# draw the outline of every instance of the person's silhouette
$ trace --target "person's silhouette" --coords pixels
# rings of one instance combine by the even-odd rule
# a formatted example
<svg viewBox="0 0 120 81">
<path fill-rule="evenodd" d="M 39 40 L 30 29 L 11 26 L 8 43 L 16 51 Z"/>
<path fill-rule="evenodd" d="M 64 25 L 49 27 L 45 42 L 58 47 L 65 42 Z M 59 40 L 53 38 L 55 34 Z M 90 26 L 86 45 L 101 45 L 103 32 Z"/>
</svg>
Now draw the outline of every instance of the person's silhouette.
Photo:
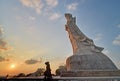
<svg viewBox="0 0 120 81">
<path fill-rule="evenodd" d="M 46 71 L 44 73 L 44 80 L 47 81 L 51 81 L 52 80 L 52 76 L 50 66 L 49 62 L 45 62 L 46 66 Z"/>
</svg>

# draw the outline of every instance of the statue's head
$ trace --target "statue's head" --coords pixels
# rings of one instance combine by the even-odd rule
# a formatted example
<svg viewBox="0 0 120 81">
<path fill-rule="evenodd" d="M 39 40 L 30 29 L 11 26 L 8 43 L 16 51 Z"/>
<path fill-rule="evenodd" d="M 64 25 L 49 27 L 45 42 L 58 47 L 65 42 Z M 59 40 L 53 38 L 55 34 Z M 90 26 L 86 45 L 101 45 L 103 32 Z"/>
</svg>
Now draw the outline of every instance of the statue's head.
<svg viewBox="0 0 120 81">
<path fill-rule="evenodd" d="M 68 13 L 65 13 L 65 19 L 66 17 L 67 21 L 70 21 L 72 18 L 72 14 Z"/>
<path fill-rule="evenodd" d="M 45 62 L 46 65 L 50 64 L 48 63 L 50 62 Z"/>
</svg>

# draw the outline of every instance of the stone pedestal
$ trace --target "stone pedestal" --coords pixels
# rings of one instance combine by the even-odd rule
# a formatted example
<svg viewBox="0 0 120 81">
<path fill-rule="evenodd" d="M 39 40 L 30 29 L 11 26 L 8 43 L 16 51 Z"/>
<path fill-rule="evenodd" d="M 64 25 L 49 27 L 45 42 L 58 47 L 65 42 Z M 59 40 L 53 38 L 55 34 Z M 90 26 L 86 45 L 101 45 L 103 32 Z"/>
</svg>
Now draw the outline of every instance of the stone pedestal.
<svg viewBox="0 0 120 81">
<path fill-rule="evenodd" d="M 68 71 L 62 74 L 61 77 L 120 77 L 120 70 L 108 71 L 99 71 L 95 70 L 97 71 L 80 71 L 76 72 Z"/>
<path fill-rule="evenodd" d="M 104 71 L 108 71 L 111 70 L 109 71 L 117 70 L 117 68 L 111 60 L 105 55 L 101 53 L 95 53 L 91 54 L 86 54 L 80 55 L 82 54 L 77 55 L 73 55 L 67 58 L 66 63 L 67 71 L 71 71 L 75 72 L 83 70 L 86 71 L 95 71 L 93 70 L 97 71 L 96 70 L 100 71 L 98 70 L 102 71 L 100 70 Z"/>
</svg>

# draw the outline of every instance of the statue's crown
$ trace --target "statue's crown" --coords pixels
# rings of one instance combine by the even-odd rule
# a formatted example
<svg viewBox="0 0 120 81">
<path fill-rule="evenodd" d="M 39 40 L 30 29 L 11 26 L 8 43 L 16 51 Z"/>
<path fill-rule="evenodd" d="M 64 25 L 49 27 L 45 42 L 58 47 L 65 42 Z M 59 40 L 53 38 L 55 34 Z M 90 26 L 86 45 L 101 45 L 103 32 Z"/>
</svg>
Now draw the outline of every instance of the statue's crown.
<svg viewBox="0 0 120 81">
<path fill-rule="evenodd" d="M 65 17 L 72 17 L 72 14 L 68 13 L 65 13 Z"/>
</svg>

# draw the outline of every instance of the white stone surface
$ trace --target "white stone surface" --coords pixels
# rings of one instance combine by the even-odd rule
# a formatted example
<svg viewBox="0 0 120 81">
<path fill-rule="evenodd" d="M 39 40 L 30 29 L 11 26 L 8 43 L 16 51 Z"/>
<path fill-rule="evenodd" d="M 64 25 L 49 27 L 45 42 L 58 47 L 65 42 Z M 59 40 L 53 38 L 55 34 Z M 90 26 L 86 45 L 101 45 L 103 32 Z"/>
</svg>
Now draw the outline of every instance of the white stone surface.
<svg viewBox="0 0 120 81">
<path fill-rule="evenodd" d="M 67 58 L 66 63 L 67 71 L 73 71 L 88 70 L 117 70 L 117 68 L 114 64 L 107 56 L 102 53 L 102 51 L 104 48 L 96 46 L 93 41 L 93 40 L 89 38 L 81 32 L 81 30 L 77 27 L 76 23 L 76 19 L 74 16 L 73 18 L 71 14 L 65 14 L 65 19 L 66 17 L 67 22 L 65 26 L 66 28 L 67 33 L 68 31 L 69 38 L 72 45 L 73 51 L 73 55 Z"/>
<path fill-rule="evenodd" d="M 76 19 L 74 16 L 73 18 L 71 14 L 65 14 L 65 15 L 67 22 L 65 26 L 66 28 L 67 33 L 68 31 L 69 37 L 69 38 L 71 42 L 73 49 L 73 54 L 91 54 L 93 52 L 100 52 L 105 48 L 99 47 L 95 45 L 94 44 L 93 40 L 89 38 L 81 32 L 81 30 L 77 27 L 76 23 Z"/>
<path fill-rule="evenodd" d="M 67 71 L 74 71 L 89 70 L 96 70 L 94 71 L 99 70 L 97 71 L 101 70 L 103 71 L 106 70 L 104 71 L 111 70 L 117 70 L 117 69 L 113 62 L 105 55 L 101 53 L 96 53 L 98 54 L 95 53 L 93 54 L 88 54 L 80 55 L 82 54 L 78 55 L 73 55 L 67 58 L 66 62 L 67 66 Z"/>
</svg>

